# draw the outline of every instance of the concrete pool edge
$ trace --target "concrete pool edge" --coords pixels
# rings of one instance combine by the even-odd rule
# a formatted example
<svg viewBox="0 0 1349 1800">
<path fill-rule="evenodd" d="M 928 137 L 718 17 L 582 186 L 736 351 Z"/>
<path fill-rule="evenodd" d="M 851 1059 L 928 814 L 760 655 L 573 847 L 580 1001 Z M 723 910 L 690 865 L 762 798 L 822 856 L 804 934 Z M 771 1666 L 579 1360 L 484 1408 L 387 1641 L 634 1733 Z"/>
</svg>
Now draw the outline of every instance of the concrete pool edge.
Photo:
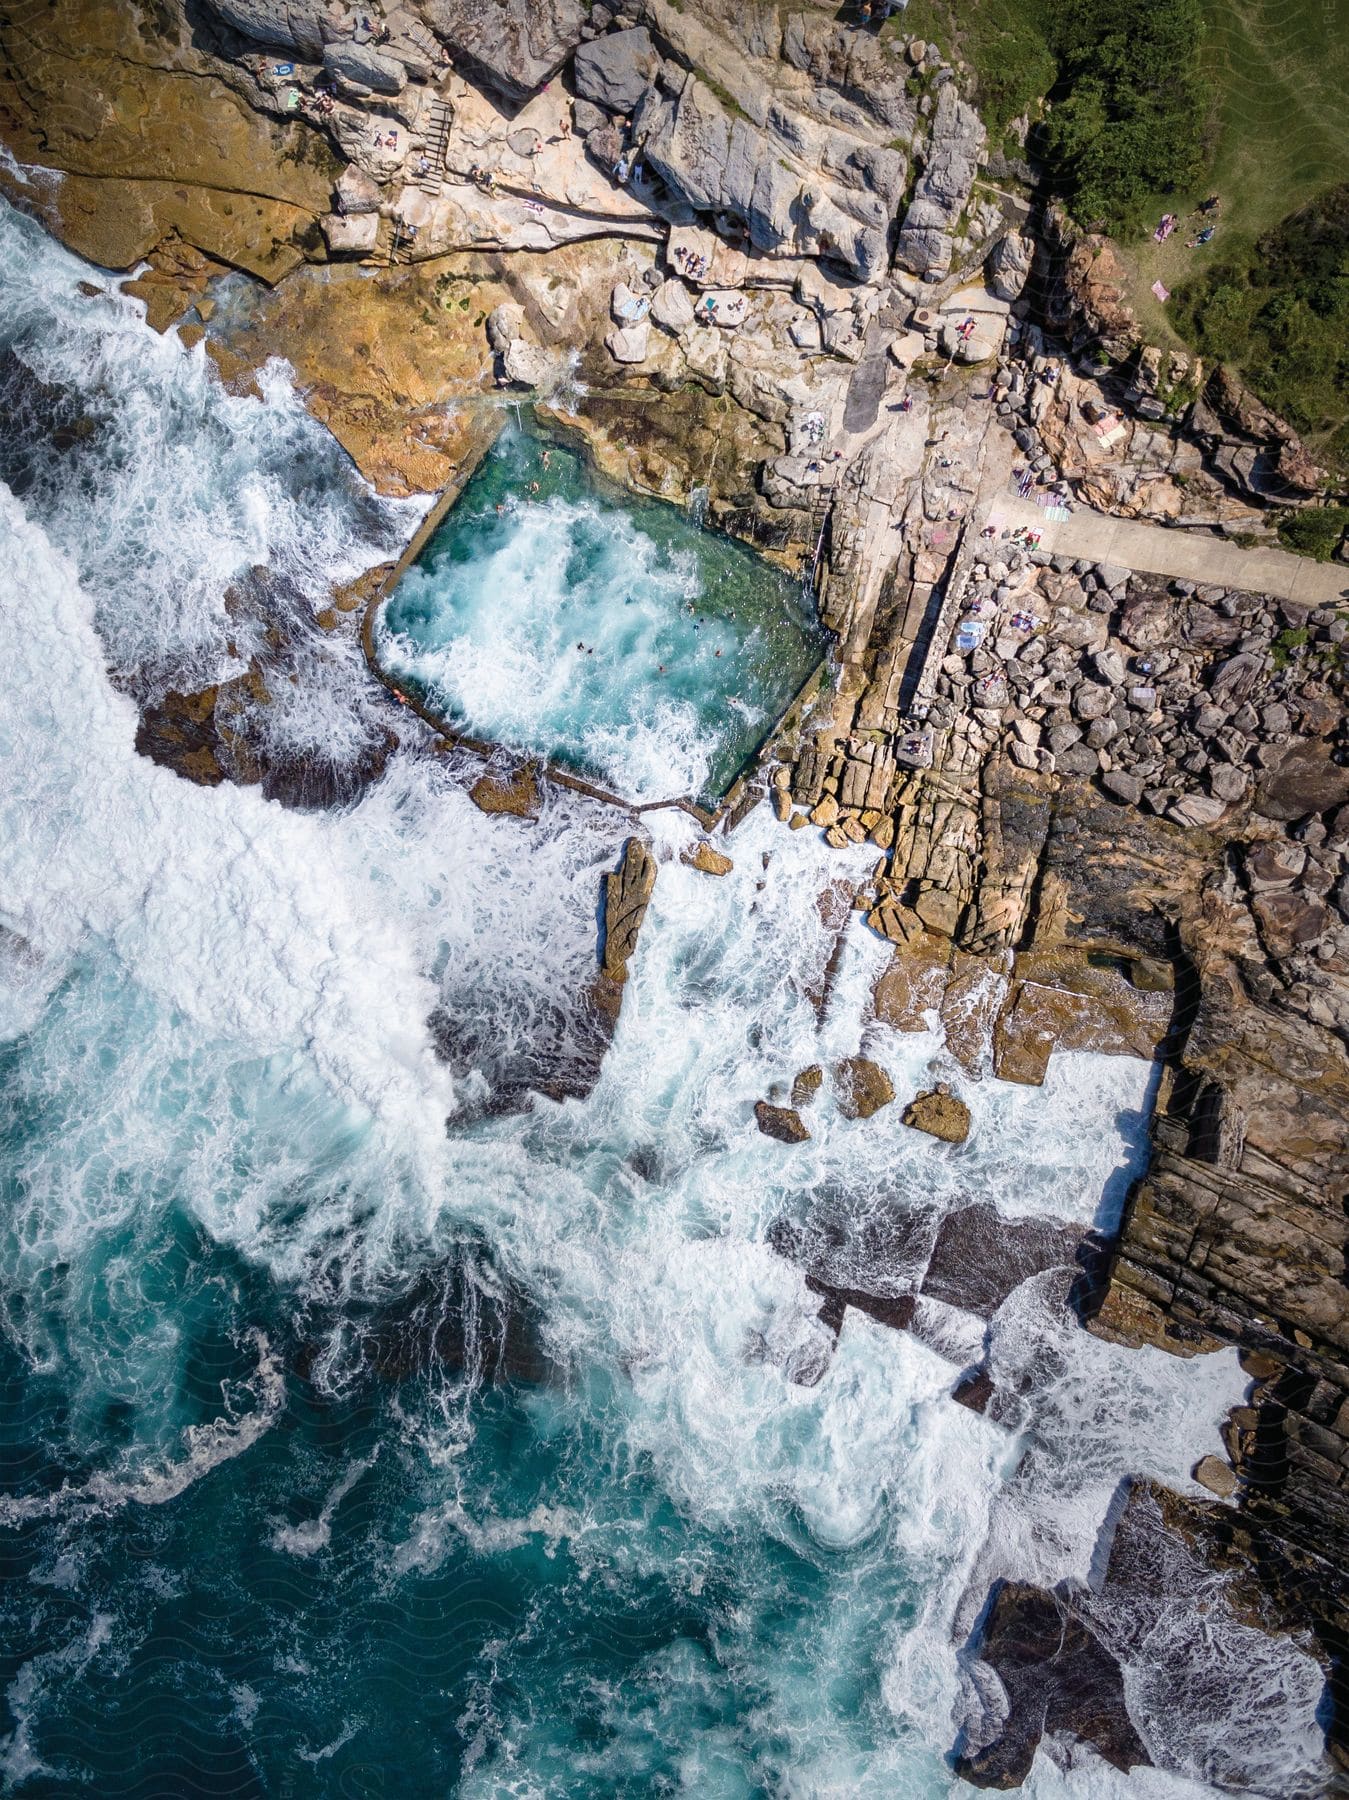
<svg viewBox="0 0 1349 1800">
<path fill-rule="evenodd" d="M 814 698 L 832 662 L 828 648 L 781 711 L 756 750 L 747 757 L 714 809 L 687 795 L 646 802 L 632 800 L 559 766 L 553 759 L 464 733 L 417 695 L 405 692 L 379 661 L 374 631 L 380 611 L 444 522 L 510 422 L 504 410 L 491 432 L 482 434 L 436 498 L 398 558 L 365 600 L 360 627 L 361 647 L 370 672 L 400 706 L 415 713 L 451 747 L 469 751 L 488 762 L 501 757 L 553 784 L 636 816 L 659 810 L 683 810 L 709 832 L 724 824 L 728 833 L 747 815 L 762 794 L 749 798 L 749 787 L 785 736 L 798 729 L 806 708 Z M 546 433 L 581 456 L 591 477 L 622 493 L 673 504 L 643 490 L 630 490 L 601 468 L 582 429 L 548 413 Z M 774 567 L 775 560 L 744 540 L 729 538 Z"/>
</svg>

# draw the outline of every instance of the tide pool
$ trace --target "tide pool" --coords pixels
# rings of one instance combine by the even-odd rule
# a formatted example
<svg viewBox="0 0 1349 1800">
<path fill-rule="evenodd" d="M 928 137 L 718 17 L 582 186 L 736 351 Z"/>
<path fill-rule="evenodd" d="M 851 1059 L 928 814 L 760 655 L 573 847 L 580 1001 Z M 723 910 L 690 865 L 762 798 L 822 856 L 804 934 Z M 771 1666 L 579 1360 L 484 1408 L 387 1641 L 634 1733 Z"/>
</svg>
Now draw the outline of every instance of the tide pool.
<svg viewBox="0 0 1349 1800">
<path fill-rule="evenodd" d="M 381 612 L 376 638 L 381 665 L 428 697 L 435 709 L 468 734 L 539 753 L 638 799 L 723 795 L 823 654 L 823 637 L 798 583 L 739 543 L 706 531 L 677 507 L 625 495 L 591 472 L 579 454 L 522 428 L 508 429 Z"/>
</svg>

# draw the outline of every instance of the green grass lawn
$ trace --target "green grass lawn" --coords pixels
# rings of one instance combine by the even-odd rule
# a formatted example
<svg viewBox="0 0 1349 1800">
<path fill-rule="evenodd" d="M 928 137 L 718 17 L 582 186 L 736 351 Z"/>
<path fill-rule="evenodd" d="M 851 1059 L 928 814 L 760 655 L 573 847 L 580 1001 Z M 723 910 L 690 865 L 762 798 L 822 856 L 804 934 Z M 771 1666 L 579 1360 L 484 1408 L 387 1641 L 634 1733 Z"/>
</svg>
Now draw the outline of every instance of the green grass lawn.
<svg viewBox="0 0 1349 1800">
<path fill-rule="evenodd" d="M 1212 176 L 1202 189 L 1187 197 L 1191 207 L 1211 191 L 1222 196 L 1218 233 L 1209 246 L 1187 251 L 1185 241 L 1195 233 L 1185 220 L 1164 246 L 1150 241 L 1119 246 L 1133 278 L 1130 299 L 1143 330 L 1154 341 L 1175 347 L 1180 342 L 1165 310 L 1149 292 L 1155 279 L 1171 289 L 1209 265 L 1250 247 L 1256 238 L 1332 184 L 1349 178 L 1349 0 L 1211 0 L 1202 57 L 1215 94 L 1216 151 Z M 1157 213 L 1183 208 L 1159 198 Z"/>
</svg>

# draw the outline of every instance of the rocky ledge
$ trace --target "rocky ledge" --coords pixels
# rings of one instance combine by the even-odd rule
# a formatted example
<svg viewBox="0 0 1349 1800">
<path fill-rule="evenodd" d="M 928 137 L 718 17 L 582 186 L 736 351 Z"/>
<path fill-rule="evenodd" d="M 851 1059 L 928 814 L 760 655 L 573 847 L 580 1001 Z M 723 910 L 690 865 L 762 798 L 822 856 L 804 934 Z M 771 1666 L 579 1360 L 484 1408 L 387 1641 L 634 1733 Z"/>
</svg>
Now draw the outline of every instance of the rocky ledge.
<svg viewBox="0 0 1349 1800">
<path fill-rule="evenodd" d="M 1349 776 L 1344 763 L 1344 576 L 1231 545 L 1269 537 L 1268 497 L 1315 502 L 1318 475 L 1291 434 L 1221 373 L 1148 351 L 1121 306 L 1108 246 L 1034 213 L 1012 162 L 990 164 L 979 119 L 936 50 L 891 28 L 878 36 L 820 8 L 546 0 L 414 0 L 363 10 L 324 0 L 167 0 L 152 11 L 57 0 L 10 42 L 0 74 L 0 130 L 13 156 L 0 187 L 90 259 L 133 274 L 125 289 L 238 388 L 273 354 L 288 358 L 309 404 L 383 492 L 425 492 L 461 481 L 510 399 L 528 397 L 631 487 L 706 506 L 709 520 L 804 568 L 836 644 L 835 677 L 743 788 L 728 822 L 769 798 L 785 827 L 875 849 L 870 879 L 834 881 L 820 899 L 834 953 L 800 978 L 822 1012 L 854 909 L 895 948 L 872 1001 L 877 1019 L 904 1030 L 940 1014 L 948 1057 L 968 1073 L 1039 1082 L 1056 1047 L 1161 1057 L 1153 1162 L 1109 1247 L 1035 1220 L 1013 1229 L 971 1207 L 939 1225 L 919 1212 L 882 1244 L 817 1220 L 773 1234 L 821 1299 L 822 1351 L 795 1375 L 818 1380 L 848 1306 L 896 1328 L 939 1332 L 935 1301 L 988 1319 L 1019 1280 L 1052 1279 L 1099 1333 L 1188 1356 L 1236 1343 L 1253 1385 L 1227 1426 L 1228 1464 L 1207 1457 L 1195 1473 L 1222 1499 L 1201 1518 L 1141 1489 L 1125 1518 L 1248 1571 L 1273 1621 L 1300 1604 L 1332 1657 L 1349 1623 L 1349 1328 L 1344 1305 L 1349 1077 Z M 1100 1611 L 1114 1584 L 1145 1623 L 1153 1600 L 1128 1573 L 1129 1524 L 1103 1596 L 1000 1589 L 981 1640 L 1012 1704 L 1003 1732 L 961 1750 L 972 1779 L 1016 1780 L 1070 1687 L 1094 1697 L 1070 1722 L 1122 1768 L 1139 1759 Z M 268 702 L 262 663 L 237 690 L 145 696 L 140 747 L 197 780 L 260 780 L 297 805 L 334 797 L 288 788 L 249 748 L 248 712 Z M 656 871 L 636 839 L 606 881 L 605 936 L 584 1054 L 561 1081 L 594 1079 Z M 860 1123 L 896 1097 L 887 1073 L 862 1053 L 759 1103 L 761 1129 L 796 1144 L 824 1081 Z M 529 781 L 473 766 L 477 800 L 513 830 L 534 811 Z M 966 1123 L 937 1085 L 904 1114 L 957 1145 Z M 983 1367 L 954 1396 L 1011 1422 L 1020 1402 Z M 244 599 L 287 633 L 301 628 L 257 571 Z M 354 630 L 359 597 L 345 596 L 305 630 Z M 1123 518 L 1135 522 L 1129 558 L 1099 550 Z M 389 748 L 374 734 L 367 780 Z"/>
</svg>

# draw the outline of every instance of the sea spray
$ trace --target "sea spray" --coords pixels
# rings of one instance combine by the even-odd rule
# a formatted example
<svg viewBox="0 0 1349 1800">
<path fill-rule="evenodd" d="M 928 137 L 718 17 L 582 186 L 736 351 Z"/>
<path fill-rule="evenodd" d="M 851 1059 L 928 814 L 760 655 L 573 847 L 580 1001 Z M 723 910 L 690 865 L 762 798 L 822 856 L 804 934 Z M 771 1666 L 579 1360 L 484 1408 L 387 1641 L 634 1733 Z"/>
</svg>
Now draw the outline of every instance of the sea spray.
<svg viewBox="0 0 1349 1800">
<path fill-rule="evenodd" d="M 98 365 L 105 422 L 77 484 L 41 467 L 27 495 L 0 494 L 0 601 L 13 661 L 0 696 L 3 1042 L 0 1048 L 5 1538 L 14 1573 L 3 1596 L 6 1775 L 96 1792 L 359 1789 L 372 1769 L 411 1792 L 952 1794 L 956 1735 L 997 1709 L 993 1683 L 971 1676 L 968 1632 L 994 1578 L 1091 1580 L 1123 1475 L 1150 1474 L 1182 1490 L 1244 1384 L 1230 1355 L 1184 1362 L 1086 1340 L 1048 1278 L 1018 1286 L 989 1320 L 928 1300 L 906 1333 L 847 1309 L 836 1344 L 800 1268 L 771 1244 L 775 1221 L 840 1220 L 859 1235 L 983 1203 L 997 1218 L 1107 1224 L 1146 1156 L 1150 1070 L 1129 1058 L 1055 1057 L 1042 1090 L 969 1079 L 933 1031 L 903 1036 L 873 1020 L 868 996 L 891 948 L 821 897 L 870 863 L 754 813 L 726 844 L 735 867 L 715 881 L 680 862 L 697 831 L 684 815 L 647 816 L 660 870 L 612 1048 L 585 1101 L 522 1100 L 542 1040 L 564 1055 L 578 998 L 595 966 L 599 882 L 633 823 L 550 790 L 536 822 L 482 816 L 463 791 L 472 767 L 410 745 L 341 813 L 296 813 L 232 785 L 200 790 L 137 754 L 133 672 L 228 667 L 223 593 L 240 564 L 235 522 L 179 619 L 172 589 L 203 527 L 191 505 L 175 542 L 171 459 L 150 443 L 140 465 L 161 519 L 162 556 L 142 557 L 113 456 L 131 418 L 184 434 L 204 470 L 220 452 L 214 379 L 111 300 L 104 344 L 66 330 L 73 259 L 53 273 L 53 383 Z M 1027 1791 L 1058 1796 L 1201 1794 L 1218 1781 L 1291 1794 L 1315 1785 L 1320 1671 L 1299 1642 L 1252 1637 L 1214 1593 L 1180 1586 L 1144 1637 L 1102 1614 L 1156 1770 L 1118 1776 L 1082 1747 L 1045 1745 Z M 442 1355 L 435 1331 L 402 1364 L 381 1352 L 410 1295 L 456 1256 L 527 1311 L 545 1350 L 533 1375 Z M 904 1128 L 896 1104 L 866 1122 L 843 1117 L 829 1070 L 861 1047 L 890 1070 L 901 1098 L 940 1075 L 971 1105 L 970 1143 L 954 1150 Z M 278 486 L 272 526 L 306 479 L 270 461 L 271 399 L 230 402 L 239 472 Z M 817 1061 L 827 1070 L 800 1147 L 758 1133 L 752 1106 Z M 393 523 L 373 503 L 338 521 L 328 576 L 379 560 Z M 1006 1427 L 951 1401 L 965 1364 L 983 1355 L 1021 1409 Z M 368 693 L 355 665 L 307 688 L 308 738 Z M 477 1061 L 447 1066 L 428 1022 L 444 1011 Z M 464 1103 L 473 1078 L 525 1110 Z M 155 410 L 145 390 L 182 381 L 183 405 Z M 120 552 L 94 543 L 106 508 Z"/>
</svg>

